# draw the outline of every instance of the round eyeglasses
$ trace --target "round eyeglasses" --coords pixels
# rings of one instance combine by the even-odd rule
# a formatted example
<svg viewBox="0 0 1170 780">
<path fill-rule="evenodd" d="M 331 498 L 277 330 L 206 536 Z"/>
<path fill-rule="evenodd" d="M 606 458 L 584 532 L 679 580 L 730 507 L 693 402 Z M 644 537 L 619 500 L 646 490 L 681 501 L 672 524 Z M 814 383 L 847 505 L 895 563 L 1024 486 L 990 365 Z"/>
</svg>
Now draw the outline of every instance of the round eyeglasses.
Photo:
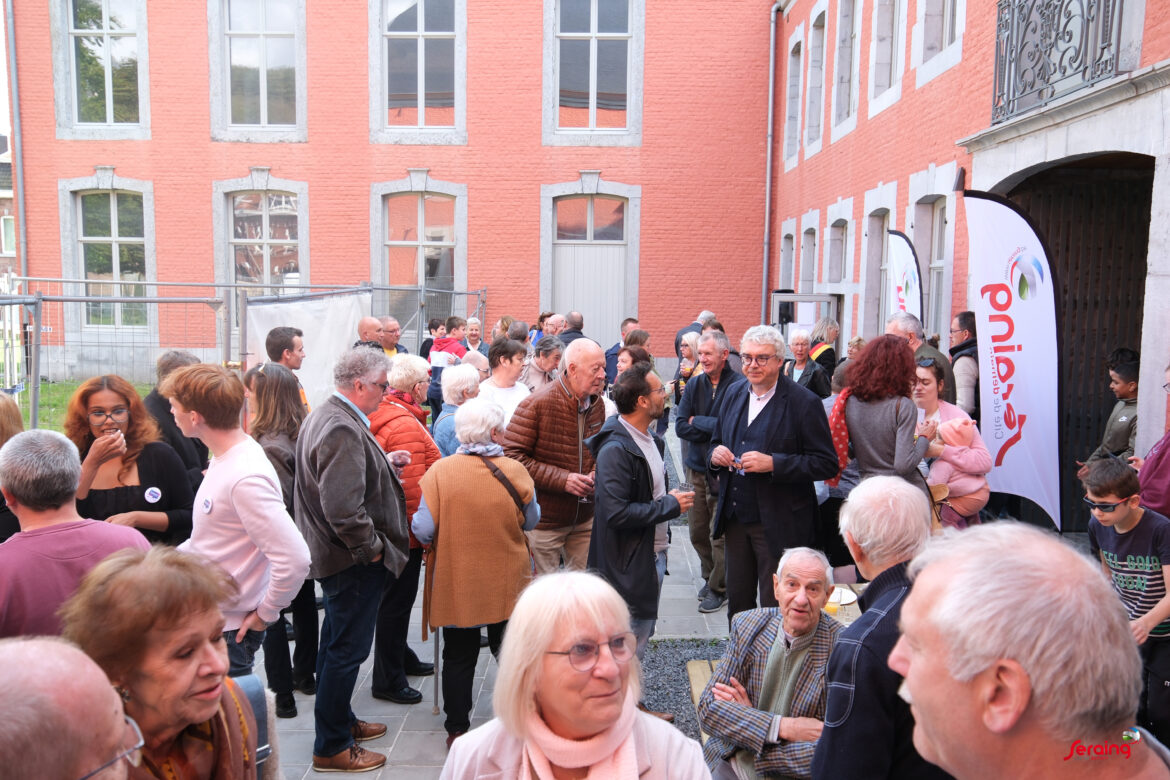
<svg viewBox="0 0 1170 780">
<path fill-rule="evenodd" d="M 92 771 L 82 776 L 79 780 L 86 780 L 95 776 L 124 759 L 132 768 L 140 766 L 142 758 L 141 750 L 144 746 L 144 738 L 138 725 L 129 715 L 124 715 L 125 722 L 133 736 L 133 744 L 125 748 L 113 758 Z"/>
<path fill-rule="evenodd" d="M 608 642 L 599 644 L 591 641 L 581 641 L 576 643 L 566 651 L 547 651 L 547 654 L 567 656 L 570 664 L 575 671 L 586 672 L 591 671 L 599 660 L 601 647 L 607 645 L 614 661 L 619 664 L 624 664 L 632 658 L 636 649 L 636 636 L 631 632 L 626 632 L 613 636 Z"/>
</svg>

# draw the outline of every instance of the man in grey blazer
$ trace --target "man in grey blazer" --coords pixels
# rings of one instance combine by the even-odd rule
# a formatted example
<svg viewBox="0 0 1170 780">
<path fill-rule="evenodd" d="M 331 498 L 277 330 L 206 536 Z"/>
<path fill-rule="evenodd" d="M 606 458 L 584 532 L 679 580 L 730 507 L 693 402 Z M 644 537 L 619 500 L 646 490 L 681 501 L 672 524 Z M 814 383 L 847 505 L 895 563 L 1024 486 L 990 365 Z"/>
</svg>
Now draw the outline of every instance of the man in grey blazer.
<svg viewBox="0 0 1170 780">
<path fill-rule="evenodd" d="M 312 555 L 310 576 L 320 581 L 324 597 L 325 615 L 321 630 L 315 715 L 314 769 L 326 771 L 365 771 L 384 765 L 386 756 L 361 748 L 357 743 L 384 735 L 387 726 L 357 720 L 350 705 L 360 665 L 369 655 L 381 596 L 387 578 L 400 576 L 406 563 L 409 543 L 403 490 L 380 446 L 370 433 L 368 415 L 377 408 L 386 389 L 389 360 L 382 351 L 362 347 L 343 353 L 334 369 L 335 393 L 306 417 L 297 440 L 294 515 Z"/>
</svg>

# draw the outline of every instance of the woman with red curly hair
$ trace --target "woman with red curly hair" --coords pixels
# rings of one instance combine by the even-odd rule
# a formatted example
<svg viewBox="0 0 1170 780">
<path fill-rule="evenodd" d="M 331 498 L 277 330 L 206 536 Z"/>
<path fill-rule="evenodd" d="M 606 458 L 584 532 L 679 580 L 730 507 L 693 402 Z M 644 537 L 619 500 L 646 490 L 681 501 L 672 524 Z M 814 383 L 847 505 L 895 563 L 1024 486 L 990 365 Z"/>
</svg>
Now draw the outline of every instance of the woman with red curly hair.
<svg viewBox="0 0 1170 780">
<path fill-rule="evenodd" d="M 70 399 L 64 424 L 64 432 L 78 448 L 82 461 L 81 476 L 77 493 L 77 510 L 83 517 L 136 527 L 149 541 L 175 545 L 190 537 L 193 493 L 182 461 L 170 446 L 161 441 L 157 426 L 134 387 L 126 380 L 114 374 L 90 378 L 78 388 Z"/>
<path fill-rule="evenodd" d="M 919 467 L 937 427 L 935 422 L 917 424 L 918 410 L 910 396 L 916 376 L 913 353 L 905 339 L 894 335 L 883 335 L 871 341 L 851 364 L 847 377 L 848 387 L 834 407 L 830 423 L 838 447 L 838 421 L 843 407 L 849 443 L 857 460 L 862 479 L 877 475 L 898 476 L 929 493 L 925 478 Z"/>
</svg>

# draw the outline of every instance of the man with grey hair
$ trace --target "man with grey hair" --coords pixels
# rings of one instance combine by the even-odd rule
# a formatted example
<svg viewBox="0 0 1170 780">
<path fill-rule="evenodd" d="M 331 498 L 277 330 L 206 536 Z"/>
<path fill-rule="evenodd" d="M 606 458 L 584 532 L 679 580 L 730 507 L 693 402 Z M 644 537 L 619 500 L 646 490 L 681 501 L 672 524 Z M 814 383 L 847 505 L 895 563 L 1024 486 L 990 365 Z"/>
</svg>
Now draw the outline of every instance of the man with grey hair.
<svg viewBox="0 0 1170 780">
<path fill-rule="evenodd" d="M 157 383 L 148 395 L 143 398 L 143 403 L 158 425 L 162 439 L 175 450 L 186 469 L 188 479 L 194 492 L 198 490 L 209 462 L 207 446 L 199 439 L 184 436 L 177 426 L 171 412 L 170 401 L 158 392 L 158 387 L 169 374 L 180 368 L 201 362 L 198 357 L 189 351 L 179 350 L 169 350 L 162 353 L 156 361 Z"/>
<path fill-rule="evenodd" d="M 558 314 L 553 314 L 545 320 L 544 334 L 546 335 L 559 337 L 561 333 L 567 328 L 566 318 L 562 315 Z"/>
<path fill-rule="evenodd" d="M 409 545 L 404 490 L 370 429 L 369 415 L 376 410 L 388 385 L 387 374 L 390 362 L 383 351 L 357 347 L 342 354 L 334 369 L 335 392 L 305 419 L 296 443 L 294 518 L 312 553 L 311 577 L 320 581 L 324 597 L 325 616 L 321 629 L 315 714 L 314 769 L 326 771 L 367 771 L 385 764 L 386 756 L 360 748 L 358 742 L 383 736 L 387 726 L 357 720 L 350 705 L 360 665 L 369 655 L 381 597 L 388 579 L 400 576 L 407 562 Z"/>
<path fill-rule="evenodd" d="M 956 384 L 950 360 L 924 340 L 924 332 L 921 322 L 916 316 L 904 311 L 898 311 L 889 317 L 886 323 L 885 334 L 898 336 L 905 339 L 914 353 L 915 360 L 919 365 L 928 366 L 933 359 L 944 370 L 944 384 L 941 395 L 942 399 L 953 405 L 956 401 Z"/>
<path fill-rule="evenodd" d="M 0 637 L 61 633 L 62 626 L 56 613 L 61 604 L 73 594 L 82 578 L 108 555 L 126 548 L 145 550 L 150 546 L 145 537 L 133 527 L 85 519 L 76 512 L 75 497 L 80 476 L 80 460 L 76 446 L 61 433 L 40 429 L 18 433 L 0 449 L 0 492 L 20 523 L 21 531 L 0 546 Z"/>
<path fill-rule="evenodd" d="M 732 370 L 727 362 L 730 348 L 726 335 L 717 330 L 699 336 L 697 360 L 703 371 L 694 373 L 686 385 L 676 416 L 676 434 L 690 443 L 683 456 L 687 481 L 695 487 L 695 504 L 687 515 L 691 542 L 700 560 L 700 573 L 704 582 L 697 595 L 700 601 L 699 611 L 705 613 L 715 612 L 726 603 L 725 561 L 724 538 L 712 539 L 712 521 L 717 509 L 718 491 L 708 480 L 707 467 L 711 438 L 717 423 L 721 407 L 731 388 L 744 380 L 743 376 Z"/>
<path fill-rule="evenodd" d="M 887 660 L 891 669 L 906 679 L 901 689 L 915 719 L 913 744 L 922 756 L 961 780 L 1000 777 L 1057 778 L 1170 778 L 1170 754 L 1146 730 L 1134 728 L 1143 670 L 1125 611 L 1096 564 L 1052 534 L 1016 522 L 1000 522 L 933 539 L 909 566 L 914 585 L 901 610 L 901 637 Z"/>
<path fill-rule="evenodd" d="M 781 374 L 784 342 L 779 330 L 762 324 L 748 330 L 740 342 L 745 381 L 728 391 L 711 436 L 709 462 L 718 475 L 719 493 L 712 536 L 724 538 L 729 621 L 739 611 L 755 608 L 757 587 L 761 606 L 776 606 L 771 579 L 782 552 L 790 547 L 815 544 L 817 503 L 813 481 L 831 478 L 838 468 L 827 419 L 817 396 Z"/>
<path fill-rule="evenodd" d="M 466 322 L 465 336 L 461 343 L 470 351 L 476 351 L 487 357 L 490 345 L 482 338 L 482 322 L 476 317 L 469 317 Z"/>
<path fill-rule="evenodd" d="M 826 707 L 825 673 L 831 651 L 843 627 L 835 619 L 821 612 L 834 588 L 828 559 L 819 551 L 804 546 L 786 550 L 773 577 L 774 594 L 780 607 L 739 612 L 732 622 L 728 648 L 698 702 L 699 726 L 711 736 L 704 747 L 704 756 L 715 780 L 779 776 L 808 779 L 816 743 L 822 730 Z"/>
<path fill-rule="evenodd" d="M 400 343 L 402 332 L 401 326 L 398 320 L 391 316 L 387 315 L 380 318 L 382 329 L 380 341 L 383 351 L 389 358 L 393 358 L 400 354 L 409 354 L 409 350 Z"/>
<path fill-rule="evenodd" d="M 126 778 L 130 766 L 136 766 L 143 746 L 142 735 L 133 719 L 124 714 L 123 703 L 103 670 L 92 659 L 71 643 L 53 636 L 0 640 L 0 685 L 5 693 L 5 705 L 0 710 L 0 759 L 6 780 L 41 780 L 45 778 L 109 777 Z"/>
<path fill-rule="evenodd" d="M 538 575 L 555 571 L 563 560 L 566 568 L 584 570 L 586 563 L 593 524 L 594 458 L 584 441 L 599 431 L 605 419 L 605 410 L 600 395 L 604 382 L 604 354 L 600 346 L 588 339 L 578 339 L 565 348 L 563 358 L 564 370 L 555 381 L 544 386 L 521 401 L 508 424 L 503 443 L 506 455 L 521 462 L 532 477 L 539 493 L 542 512 L 540 524 L 528 535 Z"/>
<path fill-rule="evenodd" d="M 886 661 L 898 638 L 898 624 L 902 603 L 910 589 L 906 568 L 909 561 L 925 547 L 930 534 L 930 508 L 924 492 L 898 477 L 876 476 L 862 481 L 851 493 L 840 512 L 839 528 L 860 575 L 871 582 L 858 600 L 863 615 L 843 631 L 829 661 L 827 705 L 824 728 L 812 762 L 812 778 L 895 778 L 902 780 L 945 778 L 949 776 L 918 754 L 912 741 L 913 721 L 908 705 L 898 696 L 902 677 L 888 668 Z"/>
</svg>

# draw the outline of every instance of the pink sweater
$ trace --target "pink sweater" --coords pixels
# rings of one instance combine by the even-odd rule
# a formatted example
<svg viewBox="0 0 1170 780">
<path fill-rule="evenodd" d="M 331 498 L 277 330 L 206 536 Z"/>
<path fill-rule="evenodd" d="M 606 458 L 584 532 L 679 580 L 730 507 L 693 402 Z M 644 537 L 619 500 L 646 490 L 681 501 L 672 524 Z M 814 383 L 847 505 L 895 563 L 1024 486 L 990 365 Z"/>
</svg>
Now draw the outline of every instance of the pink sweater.
<svg viewBox="0 0 1170 780">
<path fill-rule="evenodd" d="M 945 484 L 949 487 L 950 495 L 956 497 L 969 495 L 987 486 L 986 474 L 990 471 L 992 465 L 990 455 L 976 426 L 971 445 L 966 447 L 960 446 L 944 445 L 942 453 L 931 466 L 929 484 Z M 939 400 L 940 423 L 953 419 L 970 419 L 969 415 L 957 406 Z"/>
<path fill-rule="evenodd" d="M 278 478 L 262 447 L 250 437 L 212 460 L 194 502 L 192 536 L 179 549 L 206 557 L 232 575 L 239 586 L 239 596 L 230 603 L 221 605 L 226 620 L 225 630 L 237 629 L 247 614 L 255 610 L 263 620 L 271 623 L 279 617 L 280 610 L 288 606 L 301 587 L 309 571 L 310 555 L 304 539 L 286 510 Z"/>
</svg>

